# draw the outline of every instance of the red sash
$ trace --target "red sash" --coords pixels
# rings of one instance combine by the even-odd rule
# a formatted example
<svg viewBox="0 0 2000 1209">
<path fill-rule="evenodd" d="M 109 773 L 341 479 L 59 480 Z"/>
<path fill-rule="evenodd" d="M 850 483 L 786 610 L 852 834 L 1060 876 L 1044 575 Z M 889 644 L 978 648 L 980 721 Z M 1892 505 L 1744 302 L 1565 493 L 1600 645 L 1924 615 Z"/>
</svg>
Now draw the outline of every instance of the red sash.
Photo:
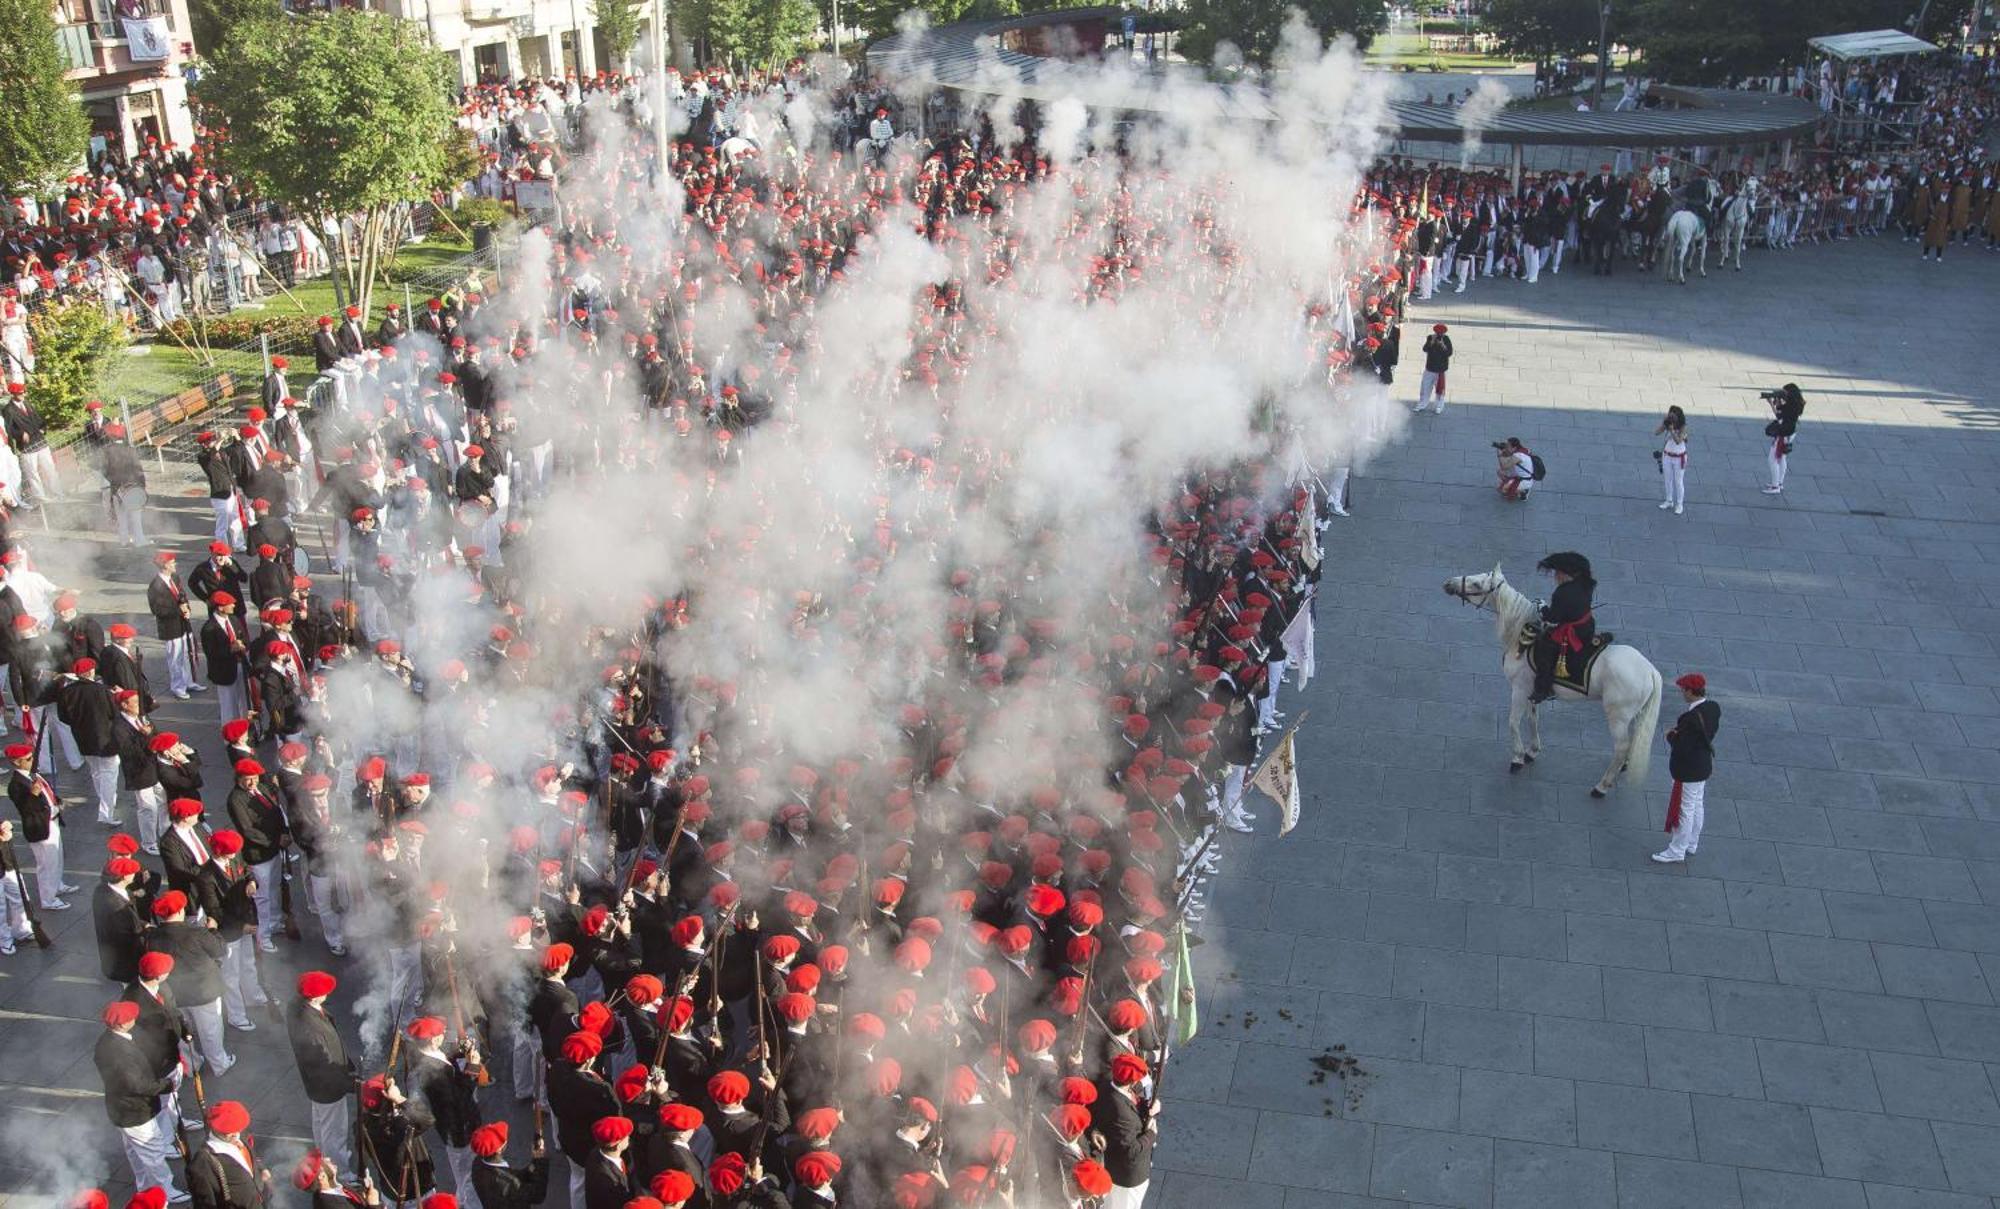
<svg viewBox="0 0 2000 1209">
<path fill-rule="evenodd" d="M 1664 831 L 1670 833 L 1674 832 L 1678 826 L 1682 815 L 1682 799 L 1683 789 L 1682 782 L 1676 779 L 1673 783 L 1665 822 Z"/>
<path fill-rule="evenodd" d="M 1592 620 L 1592 614 L 1588 611 L 1584 616 L 1576 620 L 1562 623 L 1549 630 L 1549 639 L 1557 648 L 1574 652 L 1582 652 L 1584 643 L 1577 632 L 1577 627 L 1586 622 Z"/>
</svg>

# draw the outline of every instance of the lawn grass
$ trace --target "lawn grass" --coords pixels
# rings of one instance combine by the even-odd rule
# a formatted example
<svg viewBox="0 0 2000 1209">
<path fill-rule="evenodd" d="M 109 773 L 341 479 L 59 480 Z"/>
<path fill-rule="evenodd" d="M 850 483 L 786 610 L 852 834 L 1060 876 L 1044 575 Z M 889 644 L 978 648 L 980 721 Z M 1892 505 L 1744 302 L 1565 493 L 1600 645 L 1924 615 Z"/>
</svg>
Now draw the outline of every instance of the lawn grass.
<svg viewBox="0 0 2000 1209">
<path fill-rule="evenodd" d="M 1442 64 L 1447 71 L 1474 72 L 1511 69 L 1518 64 L 1510 56 L 1455 53 L 1436 54 L 1429 50 L 1427 38 L 1410 31 L 1382 34 L 1371 43 L 1365 57 L 1366 64 L 1373 67 L 1396 68 L 1414 66 L 1420 70 L 1435 61 Z"/>
<path fill-rule="evenodd" d="M 263 371 L 261 355 L 256 345 L 245 349 L 214 348 L 212 366 L 169 338 L 137 342 L 117 359 L 99 393 L 110 404 L 122 398 L 136 408 L 202 383 L 220 372 L 233 372 L 241 382 L 256 383 Z M 402 282 L 437 275 L 471 253 L 471 243 L 453 238 L 447 228 L 434 239 L 403 247 L 386 275 L 387 283 L 376 286 L 374 319 L 379 319 L 383 305 L 404 300 Z M 286 293 L 265 279 L 266 293 L 253 310 L 237 309 L 242 315 L 336 314 L 339 305 L 330 276 L 300 281 Z M 427 294 L 412 288 L 411 300 L 419 307 Z"/>
</svg>

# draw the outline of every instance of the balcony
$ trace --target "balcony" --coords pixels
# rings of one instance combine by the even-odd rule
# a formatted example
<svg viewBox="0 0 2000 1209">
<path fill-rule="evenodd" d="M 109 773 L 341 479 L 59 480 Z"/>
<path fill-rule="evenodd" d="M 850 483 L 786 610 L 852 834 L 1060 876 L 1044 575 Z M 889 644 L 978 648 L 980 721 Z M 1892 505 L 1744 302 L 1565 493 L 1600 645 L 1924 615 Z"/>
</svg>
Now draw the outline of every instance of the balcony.
<svg viewBox="0 0 2000 1209">
<path fill-rule="evenodd" d="M 115 4 L 102 0 L 65 0 L 55 6 L 58 51 L 66 74 L 76 77 L 82 74 L 113 75 L 134 71 L 156 71 L 167 66 L 176 56 L 174 48 L 179 32 L 174 6 L 166 0 L 118 0 Z M 162 49 L 155 43 L 155 55 L 134 55 L 134 46 L 127 41 L 124 19 L 164 18 L 168 45 Z M 164 57 L 157 56 L 159 48 L 167 51 Z"/>
<path fill-rule="evenodd" d="M 63 23 L 57 26 L 57 45 L 65 72 L 95 71 L 98 66 L 95 50 L 93 46 L 94 34 L 90 23 Z"/>
</svg>

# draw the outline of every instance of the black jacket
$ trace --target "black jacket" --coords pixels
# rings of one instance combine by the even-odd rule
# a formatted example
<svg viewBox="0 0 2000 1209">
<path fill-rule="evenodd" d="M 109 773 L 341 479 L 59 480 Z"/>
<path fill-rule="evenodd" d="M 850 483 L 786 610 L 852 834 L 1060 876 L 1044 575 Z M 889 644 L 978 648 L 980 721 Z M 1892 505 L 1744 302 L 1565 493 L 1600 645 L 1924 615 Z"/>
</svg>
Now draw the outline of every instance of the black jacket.
<svg viewBox="0 0 2000 1209">
<path fill-rule="evenodd" d="M 257 922 L 255 902 L 250 892 L 253 875 L 240 856 L 230 862 L 231 869 L 226 873 L 221 861 L 212 861 L 200 869 L 196 876 L 196 885 L 201 907 L 206 916 L 216 922 L 215 934 L 226 944 L 242 938 Z"/>
<path fill-rule="evenodd" d="M 633 1194 L 627 1166 L 593 1148 L 582 1164 L 585 1176 L 583 1209 L 622 1209 Z"/>
<path fill-rule="evenodd" d="M 21 838 L 28 843 L 44 842 L 50 838 L 52 823 L 59 817 L 61 806 L 46 778 L 31 777 L 27 772 L 15 770 L 9 778 L 8 794 L 22 823 Z M 34 788 L 37 778 L 47 793 L 37 793 Z"/>
<path fill-rule="evenodd" d="M 547 1082 L 548 1104 L 556 1119 L 558 1147 L 571 1162 L 581 1164 L 596 1149 L 590 1128 L 601 1117 L 618 1114 L 618 1104 L 610 1084 L 594 1073 L 584 1072 L 565 1062 L 557 1062 L 550 1067 Z"/>
<path fill-rule="evenodd" d="M 188 895 L 192 901 L 198 901 L 197 878 L 200 870 L 213 856 L 211 832 L 202 820 L 196 818 L 192 831 L 203 848 L 199 858 L 182 840 L 176 828 L 168 827 L 161 833 L 159 846 L 168 888 Z"/>
<path fill-rule="evenodd" d="M 143 1125 L 159 1113 L 163 1097 L 173 1089 L 170 1078 L 157 1072 L 145 1047 L 136 1035 L 123 1037 L 106 1028 L 99 1036 L 94 1049 L 93 1058 L 104 1085 L 106 1113 L 112 1124 L 121 1128 Z"/>
<path fill-rule="evenodd" d="M 100 681 L 80 676 L 70 676 L 61 680 L 56 689 L 57 715 L 70 728 L 79 751 L 85 756 L 100 757 L 117 755 L 117 736 L 113 728 L 119 724 L 110 689 Z"/>
<path fill-rule="evenodd" d="M 541 1204 L 547 1196 L 550 1164 L 548 1158 L 532 1159 L 525 1168 L 515 1168 L 500 1162 L 482 1159 L 475 1160 L 471 1180 L 483 1209 L 530 1209 Z"/>
<path fill-rule="evenodd" d="M 357 1076 L 355 1066 L 347 1054 L 338 1029 L 323 1011 L 313 1008 L 301 997 L 289 1004 L 286 1013 L 287 1033 L 308 1099 L 317 1104 L 339 1103 L 353 1092 Z"/>
<path fill-rule="evenodd" d="M 143 949 L 144 923 L 132 901 L 112 888 L 108 881 L 100 881 L 92 893 L 92 913 L 101 969 L 104 977 L 121 984 L 137 979 L 137 963 Z"/>
<path fill-rule="evenodd" d="M 1668 733 L 1669 770 L 1673 780 L 1685 782 L 1704 782 L 1712 776 L 1714 758 L 1713 739 L 1719 728 L 1720 706 L 1712 700 L 1704 699 L 1685 709 Z"/>
<path fill-rule="evenodd" d="M 263 1186 L 255 1172 L 233 1158 L 218 1153 L 205 1138 L 200 1145 L 193 1147 L 192 1154 L 186 1165 L 187 1190 L 192 1198 L 193 1209 L 259 1209 L 267 1203 Z M 249 1161 L 254 1165 L 257 1161 L 253 1154 Z"/>
<path fill-rule="evenodd" d="M 414 1122 L 424 1127 L 435 1127 L 448 1147 L 468 1146 L 471 1132 L 480 1125 L 480 1112 L 475 1100 L 473 1079 L 448 1059 L 441 1060 L 419 1053 L 410 1058 L 408 1079 L 411 1085 L 405 1110 Z"/>
<path fill-rule="evenodd" d="M 163 983 L 158 998 L 136 981 L 127 986 L 121 996 L 122 1000 L 139 1004 L 140 1014 L 132 1035 L 139 1040 L 155 1073 L 163 1077 L 178 1065 L 181 1043 L 192 1035 L 180 1009 L 180 1001 L 169 986 Z"/>
<path fill-rule="evenodd" d="M 187 636 L 191 631 L 190 623 L 183 612 L 187 597 L 176 578 L 171 584 L 164 578 L 156 574 L 147 584 L 147 608 L 155 620 L 156 637 L 164 642 Z"/>
<path fill-rule="evenodd" d="M 204 623 L 200 632 L 200 639 L 207 676 L 212 685 L 229 686 L 237 683 L 243 670 L 243 660 L 247 657 L 248 639 L 247 627 L 240 617 L 229 617 L 226 632 L 220 617 L 212 616 Z M 237 643 L 243 644 L 245 654 L 239 654 L 229 640 L 232 632 Z"/>
<path fill-rule="evenodd" d="M 1097 1099 L 1093 1107 L 1093 1127 L 1105 1137 L 1104 1165 L 1117 1186 L 1135 1187 L 1149 1180 L 1151 1160 L 1157 1136 L 1146 1131 L 1147 1120 L 1141 1108 L 1107 1081 L 1100 1083 Z"/>
<path fill-rule="evenodd" d="M 258 790 L 250 791 L 237 786 L 229 794 L 227 808 L 232 824 L 244 837 L 243 859 L 246 864 L 257 865 L 272 859 L 279 854 L 281 840 L 289 837 L 289 830 L 276 789 L 260 783 Z"/>
<path fill-rule="evenodd" d="M 224 951 L 223 940 L 205 926 L 185 921 L 158 925 L 148 939 L 148 949 L 171 954 L 175 965 L 165 981 L 177 1002 L 186 1005 L 200 1005 L 220 999 L 224 989 L 221 968 Z"/>
</svg>

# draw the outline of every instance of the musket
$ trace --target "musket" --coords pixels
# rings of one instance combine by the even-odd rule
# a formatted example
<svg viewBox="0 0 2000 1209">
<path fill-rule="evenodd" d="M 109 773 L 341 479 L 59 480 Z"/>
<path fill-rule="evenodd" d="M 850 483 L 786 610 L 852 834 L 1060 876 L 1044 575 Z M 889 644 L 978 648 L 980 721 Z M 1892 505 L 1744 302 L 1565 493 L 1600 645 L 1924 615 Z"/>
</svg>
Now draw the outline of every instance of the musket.
<svg viewBox="0 0 2000 1209">
<path fill-rule="evenodd" d="M 292 907 L 291 878 L 289 869 L 291 862 L 291 850 L 284 850 L 279 853 L 277 874 L 280 885 L 280 902 L 283 931 L 287 939 L 295 942 L 301 940 L 301 932 L 295 918 Z"/>
<path fill-rule="evenodd" d="M 455 975 L 455 964 L 452 957 L 452 942 L 448 941 L 443 955 L 449 996 L 452 1008 L 454 1030 L 458 1036 L 458 1046 L 462 1058 L 476 1048 L 466 1029 L 465 1017 Z M 491 1075 L 484 1063 L 473 1063 L 468 1061 L 466 1065 L 467 1074 L 473 1078 L 476 1086 L 482 1087 L 490 1085 Z"/>
</svg>

